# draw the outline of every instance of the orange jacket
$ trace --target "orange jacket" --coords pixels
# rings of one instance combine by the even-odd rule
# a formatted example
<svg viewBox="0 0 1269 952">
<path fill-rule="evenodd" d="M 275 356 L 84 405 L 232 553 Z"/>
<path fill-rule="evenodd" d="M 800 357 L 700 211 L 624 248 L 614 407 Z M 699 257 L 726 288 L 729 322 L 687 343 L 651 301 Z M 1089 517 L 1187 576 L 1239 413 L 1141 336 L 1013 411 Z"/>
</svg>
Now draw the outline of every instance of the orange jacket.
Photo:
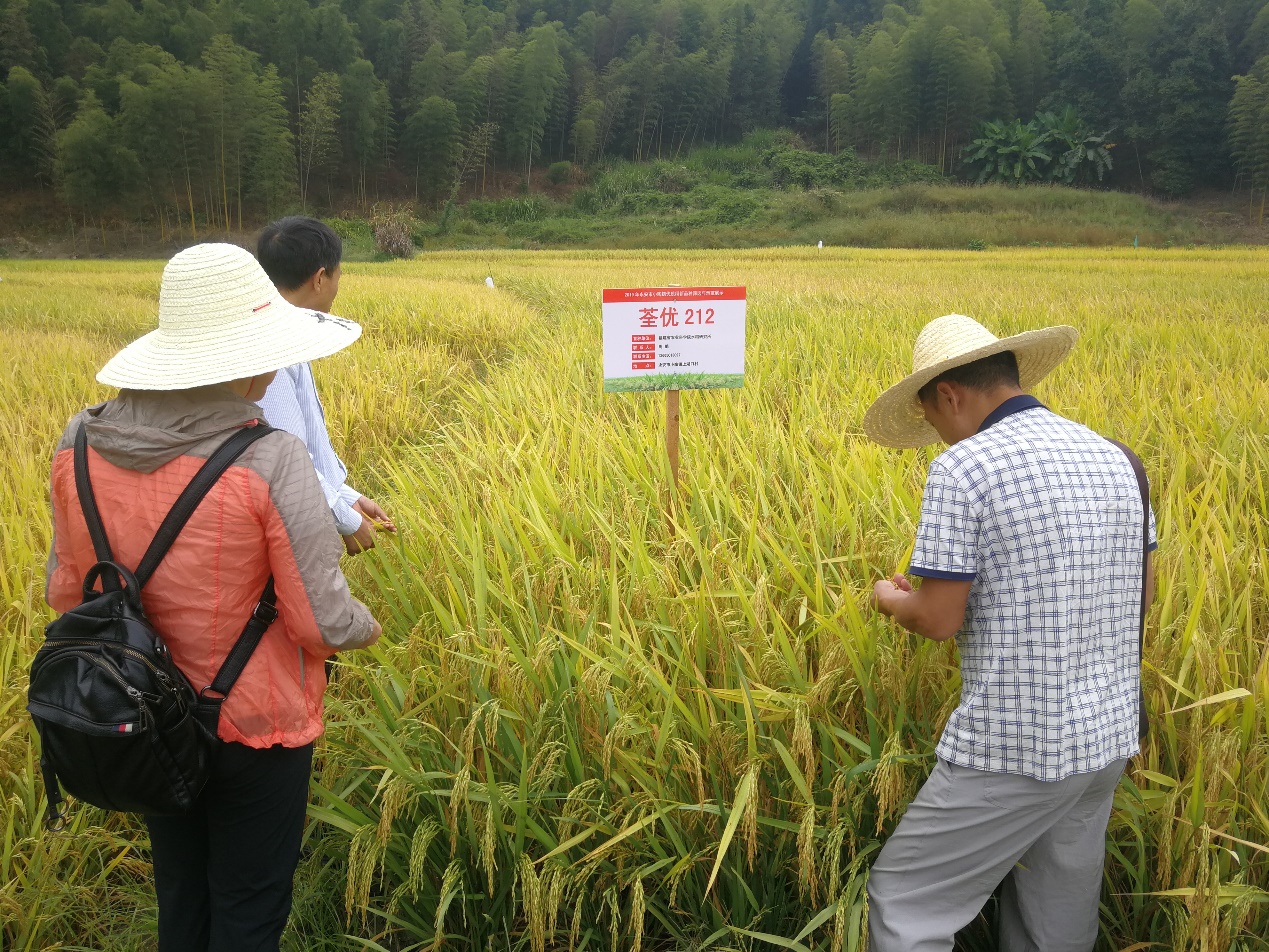
<svg viewBox="0 0 1269 952">
<path fill-rule="evenodd" d="M 278 430 L 253 443 L 215 485 L 193 515 L 141 593 L 147 617 L 164 638 L 176 663 L 197 690 L 209 684 L 247 621 L 269 576 L 274 576 L 279 617 L 265 634 L 222 708 L 219 737 L 254 747 L 305 745 L 322 733 L 324 659 L 338 651 L 373 642 L 371 612 L 351 595 L 338 563 L 343 547 L 307 451 L 296 437 Z M 53 545 L 49 557 L 46 598 L 61 613 L 80 603 L 83 578 L 96 559 L 76 492 L 72 444 L 79 425 L 87 425 L 90 479 L 115 560 L 135 569 L 167 511 L 204 461 L 236 427 L 253 424 L 261 416 L 259 407 L 221 386 L 174 392 L 122 391 L 117 398 L 76 415 L 62 436 L 52 466 Z"/>
</svg>

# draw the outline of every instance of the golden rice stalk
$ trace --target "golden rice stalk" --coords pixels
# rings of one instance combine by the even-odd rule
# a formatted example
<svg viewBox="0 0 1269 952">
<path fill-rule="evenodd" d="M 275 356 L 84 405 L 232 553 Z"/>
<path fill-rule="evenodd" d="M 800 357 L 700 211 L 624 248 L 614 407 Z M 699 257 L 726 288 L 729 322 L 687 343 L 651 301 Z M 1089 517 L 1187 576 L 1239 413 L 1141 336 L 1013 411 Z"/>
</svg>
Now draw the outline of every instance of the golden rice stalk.
<svg viewBox="0 0 1269 952">
<path fill-rule="evenodd" d="M 887 738 L 877 765 L 873 772 L 871 780 L 871 790 L 877 801 L 877 832 L 881 833 L 885 823 L 901 805 L 906 784 L 904 766 L 899 758 L 904 754 L 901 735 L 896 731 Z"/>
<path fill-rule="evenodd" d="M 581 926 L 586 896 L 585 879 L 575 885 L 575 898 L 573 914 L 569 936 L 569 952 L 574 952 L 581 933 Z"/>
<path fill-rule="evenodd" d="M 468 791 L 470 786 L 471 772 L 469 764 L 465 763 L 454 777 L 449 806 L 450 852 L 451 860 L 456 855 L 459 831 L 459 821 L 460 811 L 467 802 Z"/>
<path fill-rule="evenodd" d="M 831 808 L 829 822 L 829 826 L 834 828 L 838 825 L 840 805 L 846 793 L 847 777 L 845 771 L 837 771 L 834 776 L 830 786 L 831 796 Z"/>
<path fill-rule="evenodd" d="M 808 705 L 800 700 L 795 706 L 795 727 L 792 739 L 792 751 L 808 785 L 814 787 L 816 776 L 817 757 L 810 722 Z"/>
<path fill-rule="evenodd" d="M 755 763 L 748 769 L 752 791 L 746 802 L 741 827 L 741 831 L 746 843 L 746 863 L 749 870 L 753 869 L 757 853 L 758 841 L 758 805 L 759 801 L 758 788 L 760 781 L 760 772 L 759 765 Z"/>
<path fill-rule="evenodd" d="M 546 914 L 542 879 L 538 874 L 530 857 L 526 854 L 521 854 L 518 869 L 521 888 L 522 905 L 533 952 L 545 952 L 546 938 Z M 490 893 L 494 889 L 490 878 Z"/>
<path fill-rule="evenodd" d="M 564 867 L 554 866 L 544 874 L 544 878 L 549 879 L 549 887 L 546 891 L 547 899 L 547 934 L 553 937 L 557 930 L 559 916 L 564 900 L 569 880 L 568 872 Z"/>
<path fill-rule="evenodd" d="M 831 952 L 842 952 L 849 918 L 849 906 L 846 900 L 846 896 L 844 892 L 839 896 L 837 908 L 834 915 L 834 924 L 831 947 Z"/>
<path fill-rule="evenodd" d="M 438 903 L 433 922 L 434 938 L 428 952 L 437 952 L 441 947 L 444 940 L 445 932 L 444 925 L 449 903 L 449 897 L 456 893 L 461 891 L 462 869 L 460 861 L 452 860 L 447 866 L 442 879 L 440 893 L 442 900 Z"/>
<path fill-rule="evenodd" d="M 696 794 L 696 802 L 699 806 L 704 804 L 706 797 L 706 793 L 703 770 L 701 760 L 694 746 L 679 738 L 675 738 L 671 743 L 678 756 L 678 761 L 686 766 Z"/>
<path fill-rule="evenodd" d="M 346 924 L 350 924 L 354 909 L 358 911 L 364 926 L 375 871 L 383 855 L 383 846 L 378 842 L 377 829 L 374 824 L 365 824 L 355 833 L 350 842 L 348 856 L 345 898 Z"/>
<path fill-rule="evenodd" d="M 610 940 L 610 949 L 615 950 L 619 948 L 619 942 L 622 920 L 618 890 L 614 884 L 604 891 L 604 900 L 609 912 Z"/>
<path fill-rule="evenodd" d="M 548 790 L 558 775 L 560 766 L 567 749 L 565 745 L 558 741 L 551 741 L 541 745 L 529 766 L 527 783 L 531 793 L 539 797 Z"/>
<path fill-rule="evenodd" d="M 848 833 L 847 823 L 838 823 L 831 827 L 825 839 L 821 861 L 821 867 L 827 867 L 827 882 L 825 886 L 826 895 L 831 896 L 838 894 L 841 877 L 841 866 L 843 851 L 843 844 Z"/>
<path fill-rule="evenodd" d="M 631 888 L 629 919 L 629 929 L 631 937 L 630 952 L 640 952 L 643 943 L 646 910 L 644 888 L 642 879 L 636 877 Z"/>
<path fill-rule="evenodd" d="M 489 893 L 493 894 L 495 886 L 495 875 L 497 871 L 497 843 L 498 821 L 497 812 L 493 803 L 489 803 L 484 808 L 485 821 L 479 851 L 481 864 L 486 874 Z"/>
<path fill-rule="evenodd" d="M 808 894 L 813 903 L 818 901 L 819 883 L 816 860 L 815 830 L 816 826 L 816 808 L 812 803 L 804 808 L 797 839 L 798 851 L 798 889 L 800 898 L 805 898 Z"/>
<path fill-rule="evenodd" d="M 401 775 L 394 775 L 383 789 L 377 833 L 381 847 L 386 847 L 392 832 L 393 823 L 397 816 L 417 798 L 417 787 Z"/>
<path fill-rule="evenodd" d="M 441 827 L 434 819 L 429 818 L 417 826 L 412 838 L 409 861 L 409 875 L 408 882 L 412 896 L 417 897 L 427 873 L 428 851 L 432 843 L 441 832 Z"/>
</svg>

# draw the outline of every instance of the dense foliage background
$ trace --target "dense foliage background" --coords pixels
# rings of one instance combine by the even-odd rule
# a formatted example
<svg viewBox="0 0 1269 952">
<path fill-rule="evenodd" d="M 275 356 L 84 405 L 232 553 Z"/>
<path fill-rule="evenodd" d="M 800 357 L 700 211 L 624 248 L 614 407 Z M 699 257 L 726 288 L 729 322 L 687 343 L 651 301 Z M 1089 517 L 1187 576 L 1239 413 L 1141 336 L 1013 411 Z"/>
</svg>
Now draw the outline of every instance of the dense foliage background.
<svg viewBox="0 0 1269 952">
<path fill-rule="evenodd" d="M 869 160 L 917 160 L 945 173 L 1009 180 L 1102 181 L 1112 154 L 1111 184 L 1175 195 L 1200 186 L 1264 185 L 1269 174 L 1269 5 L 1260 0 L 674 0 L 0 0 L 0 181 L 18 190 L 47 186 L 84 217 L 125 209 L 180 228 L 203 223 L 226 228 L 292 208 L 327 209 L 384 198 L 412 198 L 437 206 L 463 192 L 483 194 L 498 171 L 528 180 L 554 162 L 560 184 L 599 160 L 673 159 L 696 146 L 734 141 L 755 129 L 786 126 L 826 153 L 852 149 Z M 1036 139 L 1047 137 L 1049 161 L 1035 165 Z M 961 160 L 971 142 L 972 170 Z"/>
</svg>

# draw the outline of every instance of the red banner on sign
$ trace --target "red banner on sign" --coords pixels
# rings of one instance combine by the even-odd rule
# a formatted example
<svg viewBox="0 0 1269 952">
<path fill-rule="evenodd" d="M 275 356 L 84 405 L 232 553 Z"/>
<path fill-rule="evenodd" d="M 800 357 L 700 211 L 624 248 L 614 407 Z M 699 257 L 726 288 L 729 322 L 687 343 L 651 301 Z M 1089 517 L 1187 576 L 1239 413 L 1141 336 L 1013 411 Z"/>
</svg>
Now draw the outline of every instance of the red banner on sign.
<svg viewBox="0 0 1269 952">
<path fill-rule="evenodd" d="M 746 287 L 683 287 L 678 288 L 608 289 L 604 289 L 602 297 L 603 303 L 635 303 L 657 301 L 733 301 L 746 300 Z"/>
</svg>

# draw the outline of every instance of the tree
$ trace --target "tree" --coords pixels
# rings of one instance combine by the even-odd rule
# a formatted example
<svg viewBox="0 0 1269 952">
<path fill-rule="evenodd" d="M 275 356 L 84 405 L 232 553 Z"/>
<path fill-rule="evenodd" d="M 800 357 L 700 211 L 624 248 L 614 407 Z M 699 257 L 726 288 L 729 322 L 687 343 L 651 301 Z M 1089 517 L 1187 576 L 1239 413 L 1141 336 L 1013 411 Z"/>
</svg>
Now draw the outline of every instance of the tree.
<svg viewBox="0 0 1269 952">
<path fill-rule="evenodd" d="M 839 151 L 846 147 L 850 139 L 851 127 L 851 118 L 854 112 L 854 101 L 851 95 L 844 93 L 836 93 L 831 96 L 828 107 L 829 127 L 834 150 Z"/>
<path fill-rule="evenodd" d="M 56 142 L 57 126 L 48 95 L 39 80 L 23 67 L 15 66 L 8 73 L 6 88 L 14 138 L 11 147 L 20 167 L 31 181 L 47 184 L 53 182 L 55 161 L 57 150 Z"/>
<path fill-rule="evenodd" d="M 603 101 L 595 98 L 593 92 L 578 111 L 571 130 L 571 143 L 573 147 L 573 161 L 580 166 L 588 164 L 597 154 L 599 143 L 599 125 L 603 112 Z"/>
<path fill-rule="evenodd" d="M 1263 224 L 1269 185 L 1269 55 L 1258 60 L 1251 73 L 1234 77 L 1235 91 L 1230 103 L 1229 115 L 1231 150 L 1239 172 L 1249 186 L 1250 200 L 1254 204 L 1256 189 L 1260 191 L 1259 219 Z"/>
<path fill-rule="evenodd" d="M 28 3 L 24 0 L 10 0 L 0 17 L 0 72 L 7 73 L 14 68 L 33 70 L 37 68 L 37 45 L 28 20 Z"/>
<path fill-rule="evenodd" d="M 987 50 L 981 41 L 967 41 L 955 26 L 942 27 L 936 37 L 931 54 L 935 114 L 933 118 L 939 131 L 938 168 L 945 171 L 951 161 L 956 142 L 969 133 L 987 105 L 987 97 L 994 72 Z"/>
<path fill-rule="evenodd" d="M 850 51 L 853 46 L 853 39 L 848 31 L 838 41 L 830 40 L 827 31 L 820 31 L 811 43 L 812 68 L 815 78 L 817 94 L 825 105 L 825 115 L 826 149 L 840 148 L 843 140 L 835 134 L 831 105 L 835 96 L 844 95 L 849 96 L 851 88 L 851 64 Z M 844 112 L 839 121 L 840 128 L 845 129 L 848 124 Z"/>
<path fill-rule="evenodd" d="M 98 217 L 108 206 L 126 203 L 141 180 L 141 168 L 136 154 L 123 144 L 117 123 L 107 115 L 94 95 L 89 92 L 69 126 L 57 135 L 57 150 L 55 166 L 59 190 L 68 203 Z"/>
<path fill-rule="evenodd" d="M 258 77 L 255 89 L 255 108 L 248 128 L 250 155 L 249 188 L 252 195 L 271 218 L 287 207 L 296 192 L 296 159 L 292 134 L 276 68 L 271 65 L 264 68 Z"/>
<path fill-rule="evenodd" d="M 1018 114 L 1028 116 L 1036 110 L 1043 95 L 1048 78 L 1050 51 L 1050 14 L 1041 0 L 1022 0 L 1019 6 L 1008 63 L 1009 80 Z"/>
<path fill-rule="evenodd" d="M 1147 157 L 1153 167 L 1149 175 L 1154 185 L 1172 196 L 1188 192 L 1204 179 L 1218 180 L 1229 171 L 1225 116 L 1233 92 L 1232 61 L 1226 37 L 1215 21 L 1215 15 L 1197 0 L 1184 0 L 1172 25 L 1175 33 L 1159 53 L 1166 68 L 1159 70 L 1156 108 L 1146 129 L 1150 147 Z"/>
<path fill-rule="evenodd" d="M 148 194 L 159 208 L 160 230 L 164 233 L 164 207 L 170 206 L 180 228 L 187 214 L 191 233 L 197 238 L 196 194 L 201 198 L 207 219 L 215 218 L 210 202 L 218 172 L 213 157 L 212 94 L 206 73 L 170 58 L 168 62 L 150 71 L 138 82 L 126 77 L 119 84 L 120 105 L 117 118 L 125 142 L 140 159 Z"/>
<path fill-rule="evenodd" d="M 306 92 L 298 120 L 297 152 L 299 177 L 298 183 L 301 203 L 307 209 L 311 175 L 315 172 L 327 172 L 338 155 L 339 142 L 338 135 L 341 96 L 340 79 L 335 73 L 325 72 L 317 75 Z"/>
<path fill-rule="evenodd" d="M 204 55 L 209 84 L 214 156 L 217 164 L 220 211 L 225 229 L 232 229 L 235 209 L 239 229 L 242 227 L 242 202 L 245 183 L 244 174 L 249 158 L 248 132 L 257 103 L 255 70 L 256 57 L 224 34 L 215 37 Z"/>
<path fill-rule="evenodd" d="M 509 131 L 513 150 L 525 164 L 526 178 L 531 178 L 533 160 L 539 153 L 556 90 L 565 76 L 554 26 L 548 25 L 536 29 L 516 59 L 517 87 L 516 107 Z"/>
<path fill-rule="evenodd" d="M 351 24 L 337 2 L 328 0 L 317 7 L 314 14 L 315 56 L 320 66 L 326 69 L 338 71 L 344 69 L 360 56 L 360 48 Z"/>
<path fill-rule="evenodd" d="M 376 77 L 373 64 L 363 59 L 355 60 L 339 80 L 343 107 L 343 142 L 356 170 L 354 182 L 360 204 L 364 207 L 368 204 L 367 174 L 386 155 L 391 129 L 391 106 L 385 85 Z"/>
<path fill-rule="evenodd" d="M 414 158 L 415 172 L 415 195 L 418 199 L 420 177 L 424 184 L 424 193 L 433 201 L 449 191 L 460 155 L 461 145 L 461 128 L 456 104 L 450 100 L 434 96 L 423 101 L 407 120 L 404 131 L 404 140 L 410 155 Z"/>
</svg>

